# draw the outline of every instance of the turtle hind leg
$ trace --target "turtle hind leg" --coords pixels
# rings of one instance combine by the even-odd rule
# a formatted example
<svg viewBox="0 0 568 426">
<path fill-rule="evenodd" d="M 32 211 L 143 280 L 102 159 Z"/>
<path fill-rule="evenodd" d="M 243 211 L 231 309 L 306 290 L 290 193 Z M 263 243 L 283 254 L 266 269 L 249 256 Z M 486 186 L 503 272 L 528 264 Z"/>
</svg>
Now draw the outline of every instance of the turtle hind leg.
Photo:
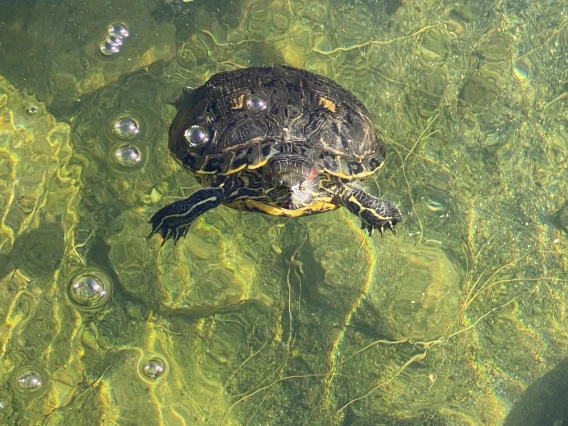
<svg viewBox="0 0 568 426">
<path fill-rule="evenodd" d="M 151 238 L 154 234 L 158 234 L 163 238 L 162 245 L 170 238 L 176 242 L 183 236 L 185 236 L 192 223 L 203 213 L 224 203 L 227 197 L 224 189 L 220 187 L 206 187 L 194 193 L 187 198 L 168 205 L 156 212 L 149 221 L 152 225 L 152 230 L 147 238 Z"/>
<path fill-rule="evenodd" d="M 339 188 L 338 192 L 338 196 L 343 206 L 347 208 L 350 212 L 358 216 L 361 220 L 361 228 L 372 234 L 374 229 L 378 229 L 382 236 L 385 229 L 389 229 L 395 234 L 395 226 L 402 221 L 402 216 L 399 210 L 389 202 L 382 200 L 367 193 L 363 190 L 354 186 L 344 185 Z"/>
</svg>

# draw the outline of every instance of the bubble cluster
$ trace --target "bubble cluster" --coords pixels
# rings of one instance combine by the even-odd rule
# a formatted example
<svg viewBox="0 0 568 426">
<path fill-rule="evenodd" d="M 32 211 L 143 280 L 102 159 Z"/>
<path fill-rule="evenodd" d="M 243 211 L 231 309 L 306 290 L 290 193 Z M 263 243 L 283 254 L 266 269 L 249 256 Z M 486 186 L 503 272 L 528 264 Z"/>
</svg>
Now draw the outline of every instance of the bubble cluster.
<svg viewBox="0 0 568 426">
<path fill-rule="evenodd" d="M 139 373 L 144 380 L 155 381 L 165 376 L 167 372 L 167 364 L 165 360 L 159 356 L 155 355 L 151 355 L 142 358 L 139 363 Z"/>
<path fill-rule="evenodd" d="M 120 172 L 126 169 L 134 170 L 142 167 L 145 156 L 139 146 L 129 143 L 121 142 L 117 142 L 110 147 L 109 154 L 109 158 L 113 167 Z M 121 115 L 112 119 L 110 127 L 113 135 L 113 140 L 117 137 L 121 139 L 134 139 L 140 132 L 140 128 L 139 123 L 136 119 L 126 115 Z"/>
<path fill-rule="evenodd" d="M 119 53 L 124 41 L 129 35 L 128 30 L 124 24 L 118 23 L 114 23 L 109 26 L 108 31 L 108 35 L 106 39 L 101 43 L 100 48 L 101 53 L 106 56 L 110 56 Z"/>
<path fill-rule="evenodd" d="M 98 271 L 92 270 L 85 270 L 73 276 L 68 285 L 68 294 L 70 299 L 74 304 L 84 308 L 96 308 L 101 306 L 107 301 L 110 296 L 111 289 L 110 285 L 110 281 L 105 275 Z"/>
<path fill-rule="evenodd" d="M 136 120 L 130 117 L 125 116 L 119 118 L 113 123 L 112 128 L 114 133 L 118 136 L 124 139 L 129 139 L 135 137 L 139 132 L 139 126 Z"/>
</svg>

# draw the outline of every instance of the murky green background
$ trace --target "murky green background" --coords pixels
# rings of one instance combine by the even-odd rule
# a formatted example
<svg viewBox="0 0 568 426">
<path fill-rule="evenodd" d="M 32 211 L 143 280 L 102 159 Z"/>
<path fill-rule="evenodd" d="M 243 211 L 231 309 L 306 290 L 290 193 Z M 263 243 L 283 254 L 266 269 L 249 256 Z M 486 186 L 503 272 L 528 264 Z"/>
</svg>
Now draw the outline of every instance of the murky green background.
<svg viewBox="0 0 568 426">
<path fill-rule="evenodd" d="M 99 0 L 0 1 L 0 215 L 0 424 L 14 425 L 568 425 L 568 285 L 567 268 L 568 194 L 568 6 L 562 1 L 288 0 L 261 1 Z M 342 211 L 289 220 L 219 208 L 202 216 L 178 245 L 147 239 L 150 216 L 163 206 L 196 190 L 196 181 L 176 165 L 167 149 L 167 128 L 176 110 L 170 105 L 184 85 L 198 86 L 217 71 L 271 63 L 286 63 L 331 77 L 360 97 L 389 141 L 386 166 L 366 181 L 367 190 L 397 204 L 405 217 L 397 236 L 363 235 L 354 216 Z M 99 303 L 77 304 L 72 286 L 90 274 L 108 291 Z M 99 50 L 114 22 L 126 24 L 130 33 L 116 55 L 104 56 Z M 130 140 L 113 133 L 113 122 L 124 116 L 137 120 L 140 132 Z M 141 163 L 128 167 L 116 160 L 116 152 L 127 144 L 140 152 Z"/>
</svg>

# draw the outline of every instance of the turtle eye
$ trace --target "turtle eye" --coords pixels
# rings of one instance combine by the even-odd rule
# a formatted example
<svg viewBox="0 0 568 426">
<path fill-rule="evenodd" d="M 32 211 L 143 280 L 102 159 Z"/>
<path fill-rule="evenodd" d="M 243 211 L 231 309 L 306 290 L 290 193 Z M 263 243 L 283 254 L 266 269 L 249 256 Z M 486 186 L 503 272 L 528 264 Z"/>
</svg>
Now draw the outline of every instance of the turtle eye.
<svg viewBox="0 0 568 426">
<path fill-rule="evenodd" d="M 190 145 L 190 146 L 194 147 L 209 141 L 209 135 L 208 131 L 203 126 L 194 125 L 189 128 L 185 130 L 184 135 L 185 138 Z"/>
<path fill-rule="evenodd" d="M 248 98 L 246 102 L 246 105 L 249 110 L 254 111 L 260 111 L 265 110 L 267 106 L 267 102 L 265 97 L 263 95 L 255 94 L 251 94 Z"/>
<path fill-rule="evenodd" d="M 291 190 L 289 186 L 285 181 L 281 179 L 277 179 L 274 183 L 274 188 L 281 191 L 285 190 L 289 192 L 291 192 Z"/>
</svg>

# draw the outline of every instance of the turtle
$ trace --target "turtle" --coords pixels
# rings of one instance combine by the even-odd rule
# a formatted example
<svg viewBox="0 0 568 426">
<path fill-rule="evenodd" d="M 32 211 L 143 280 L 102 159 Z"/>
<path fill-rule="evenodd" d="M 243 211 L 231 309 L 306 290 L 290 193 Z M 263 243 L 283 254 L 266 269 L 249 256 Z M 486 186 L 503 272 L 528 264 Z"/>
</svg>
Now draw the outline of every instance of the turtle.
<svg viewBox="0 0 568 426">
<path fill-rule="evenodd" d="M 378 170 L 384 163 L 386 154 L 385 145 L 362 102 L 354 95 L 329 78 L 305 70 L 282 65 L 243 68 L 214 74 L 201 87 L 184 89 L 175 104 L 177 111 L 169 129 L 169 148 L 174 158 L 194 175 L 202 187 L 187 198 L 165 206 L 153 215 L 150 221 L 152 228 L 148 238 L 158 233 L 165 241 L 172 239 L 176 242 L 187 233 L 190 226 L 201 214 L 222 204 L 235 209 L 259 212 L 273 216 L 298 217 L 325 212 L 344 207 L 361 219 L 361 228 L 371 233 L 377 228 L 382 235 L 385 228 L 395 233 L 395 225 L 403 220 L 400 211 L 390 203 L 367 193 L 360 182 Z"/>
</svg>

